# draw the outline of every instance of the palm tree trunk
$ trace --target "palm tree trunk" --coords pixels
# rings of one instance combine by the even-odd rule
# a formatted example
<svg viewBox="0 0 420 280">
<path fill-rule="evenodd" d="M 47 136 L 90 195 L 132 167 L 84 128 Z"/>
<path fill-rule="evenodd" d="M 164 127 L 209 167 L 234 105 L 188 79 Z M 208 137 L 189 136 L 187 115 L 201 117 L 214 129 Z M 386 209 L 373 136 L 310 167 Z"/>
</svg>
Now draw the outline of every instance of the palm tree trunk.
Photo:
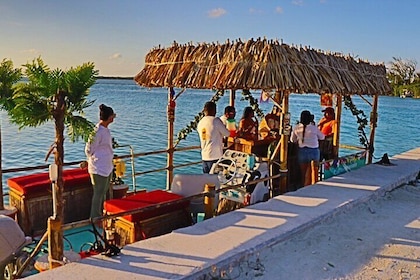
<svg viewBox="0 0 420 280">
<path fill-rule="evenodd" d="M 50 269 L 59 266 L 63 259 L 63 233 L 62 226 L 64 219 L 64 206 L 63 195 L 64 183 L 62 173 L 63 175 L 64 149 L 64 113 L 65 111 L 64 92 L 59 91 L 56 97 L 57 102 L 55 110 L 53 114 L 55 120 L 56 142 L 55 163 L 58 169 L 58 174 L 57 181 L 54 185 L 54 189 L 56 193 L 56 209 L 54 209 L 56 213 L 55 217 L 50 218 L 49 223 L 49 249 Z M 55 260 L 59 262 L 54 262 Z"/>
</svg>

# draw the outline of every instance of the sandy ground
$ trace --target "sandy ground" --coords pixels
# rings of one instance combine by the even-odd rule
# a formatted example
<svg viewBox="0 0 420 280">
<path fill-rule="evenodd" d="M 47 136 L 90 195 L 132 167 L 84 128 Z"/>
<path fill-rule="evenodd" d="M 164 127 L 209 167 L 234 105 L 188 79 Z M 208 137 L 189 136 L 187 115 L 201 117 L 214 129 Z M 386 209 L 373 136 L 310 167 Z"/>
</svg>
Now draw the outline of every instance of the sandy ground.
<svg viewBox="0 0 420 280">
<path fill-rule="evenodd" d="M 260 253 L 253 258 L 229 270 L 218 279 L 379 279 L 420 279 L 420 181 L 415 185 L 407 185 L 399 188 L 379 198 L 355 207 L 332 218 L 290 239 Z"/>
</svg>

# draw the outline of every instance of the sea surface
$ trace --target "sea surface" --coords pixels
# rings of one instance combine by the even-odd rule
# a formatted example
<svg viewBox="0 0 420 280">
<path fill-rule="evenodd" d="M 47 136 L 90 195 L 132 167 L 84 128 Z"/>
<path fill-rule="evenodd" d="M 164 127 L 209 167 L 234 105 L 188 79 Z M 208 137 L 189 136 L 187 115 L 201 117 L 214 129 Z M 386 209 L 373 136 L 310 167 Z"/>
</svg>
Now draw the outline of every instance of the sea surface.
<svg viewBox="0 0 420 280">
<path fill-rule="evenodd" d="M 110 126 L 112 135 L 120 145 L 131 145 L 135 154 L 166 149 L 167 143 L 167 123 L 166 118 L 167 90 L 162 88 L 152 89 L 141 87 L 131 80 L 101 79 L 90 89 L 89 99 L 95 101 L 93 105 L 85 111 L 85 117 L 95 123 L 98 121 L 98 107 L 102 103 L 112 107 L 117 114 L 115 121 Z M 378 161 L 385 152 L 391 156 L 420 146 L 420 122 L 418 116 L 420 112 L 420 99 L 380 96 L 378 109 L 379 117 L 375 137 L 374 161 Z M 53 122 L 36 128 L 24 128 L 20 130 L 16 125 L 10 124 L 6 112 L 0 110 L 2 145 L 2 169 L 41 165 L 53 162 L 53 156 L 45 163 L 45 156 L 55 138 Z M 187 126 L 202 109 L 203 104 L 213 96 L 214 92 L 210 90 L 196 90 L 188 89 L 176 99 L 175 134 Z M 290 98 L 290 108 L 292 125 L 296 123 L 302 110 L 310 110 L 315 116 L 316 123 L 322 116 L 319 94 L 292 94 Z M 343 106 L 340 144 L 360 146 L 356 118 Z M 165 189 L 166 172 L 161 172 L 144 175 L 136 178 L 136 188 Z M 135 172 L 141 172 L 166 166 L 166 154 L 161 154 L 135 159 Z M 85 160 L 83 141 L 72 143 L 65 140 L 65 162 Z M 199 149 L 175 155 L 175 163 L 200 160 Z M 182 147 L 199 145 L 198 135 L 194 130 L 177 147 Z M 237 122 L 240 118 L 244 107 L 249 105 L 248 101 L 242 100 L 239 90 L 236 94 Z M 369 105 L 358 96 L 354 96 L 353 101 L 357 108 L 363 110 L 368 118 L 371 110 Z M 7 178 L 36 172 L 7 173 L 3 174 L 3 192 L 8 193 Z M 229 102 L 229 91 L 217 103 L 218 116 L 222 114 L 224 108 Z M 201 172 L 201 165 L 176 170 L 175 172 L 186 173 Z M 127 172 L 124 181 L 132 187 L 130 161 L 126 160 Z M 128 146 L 114 150 L 117 155 L 128 155 L 130 151 Z M 267 114 L 271 109 L 272 103 L 261 103 L 260 108 Z M 340 150 L 340 155 L 349 154 L 349 150 Z M 259 100 L 260 92 L 255 91 L 253 96 Z M 369 128 L 365 131 L 369 135 Z"/>
</svg>

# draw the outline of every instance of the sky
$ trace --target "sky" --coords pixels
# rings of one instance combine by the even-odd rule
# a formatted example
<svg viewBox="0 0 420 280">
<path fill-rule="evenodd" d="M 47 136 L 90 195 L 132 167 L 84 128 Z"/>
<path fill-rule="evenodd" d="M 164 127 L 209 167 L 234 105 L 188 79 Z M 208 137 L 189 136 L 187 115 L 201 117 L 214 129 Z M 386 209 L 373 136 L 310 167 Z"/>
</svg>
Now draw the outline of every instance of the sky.
<svg viewBox="0 0 420 280">
<path fill-rule="evenodd" d="M 145 55 L 155 46 L 170 47 L 174 41 L 181 43 L 222 42 L 238 39 L 243 41 L 254 38 L 278 39 L 289 45 L 300 45 L 327 51 L 338 52 L 371 62 L 388 64 L 393 61 L 393 57 L 420 62 L 420 40 L 419 21 L 420 1 L 416 0 L 226 0 L 75 0 L 69 1 L 51 0 L 0 0 L 0 60 L 11 59 L 16 69 L 40 56 L 50 68 L 68 69 L 92 61 L 101 76 L 133 77 L 143 68 Z"/>
</svg>

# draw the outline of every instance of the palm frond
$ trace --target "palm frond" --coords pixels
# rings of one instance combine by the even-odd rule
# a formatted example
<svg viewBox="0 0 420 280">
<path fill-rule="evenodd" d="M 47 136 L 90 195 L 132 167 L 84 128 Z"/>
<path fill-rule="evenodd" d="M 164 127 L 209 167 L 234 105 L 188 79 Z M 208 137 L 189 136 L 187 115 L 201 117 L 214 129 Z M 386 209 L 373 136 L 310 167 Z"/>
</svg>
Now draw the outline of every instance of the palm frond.
<svg viewBox="0 0 420 280">
<path fill-rule="evenodd" d="M 94 123 L 93 123 L 81 116 L 76 116 L 70 115 L 66 117 L 65 122 L 69 138 L 72 142 L 79 140 L 81 138 L 86 142 L 88 141 L 89 137 L 89 135 L 93 132 L 94 128 Z"/>
<path fill-rule="evenodd" d="M 66 81 L 68 85 L 67 104 L 72 111 L 83 111 L 83 109 L 93 104 L 93 102 L 87 102 L 86 99 L 89 93 L 89 88 L 95 84 L 96 80 L 95 75 L 97 75 L 99 71 L 94 70 L 94 63 L 86 63 L 81 66 L 75 68 L 71 68 L 66 74 Z"/>
<path fill-rule="evenodd" d="M 21 69 L 15 68 L 13 66 L 13 62 L 10 60 L 3 59 L 0 65 L 0 108 L 8 111 L 15 106 L 12 100 L 12 97 L 15 91 L 15 86 L 17 82 L 21 79 L 22 73 Z"/>
</svg>

